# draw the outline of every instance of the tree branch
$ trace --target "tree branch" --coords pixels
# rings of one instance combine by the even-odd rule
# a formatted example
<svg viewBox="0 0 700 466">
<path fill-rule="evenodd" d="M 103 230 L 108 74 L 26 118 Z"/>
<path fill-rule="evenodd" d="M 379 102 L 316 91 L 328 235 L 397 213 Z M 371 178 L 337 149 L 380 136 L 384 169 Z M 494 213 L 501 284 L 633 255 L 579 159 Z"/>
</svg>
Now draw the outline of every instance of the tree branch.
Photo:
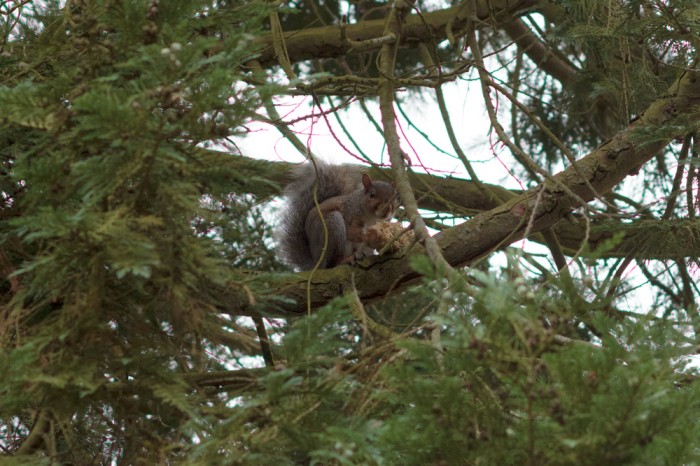
<svg viewBox="0 0 700 466">
<path fill-rule="evenodd" d="M 589 249 L 593 250 L 616 235 L 623 235 L 620 244 L 606 252 L 606 257 L 625 257 L 636 243 L 645 242 L 651 246 L 640 251 L 639 259 L 673 259 L 699 256 L 697 237 L 693 227 L 694 223 L 683 220 L 673 220 L 663 221 L 645 218 L 632 222 L 618 222 L 614 220 L 592 220 L 590 236 L 587 241 Z M 473 181 L 450 177 L 445 178 L 413 172 L 408 177 L 415 192 L 420 209 L 467 217 L 496 208 L 501 204 L 493 196 L 485 194 Z M 245 179 L 265 179 L 268 183 L 251 184 L 248 192 L 262 198 L 281 195 L 281 187 L 287 183 L 287 174 L 295 164 L 262 160 L 199 149 L 201 177 L 204 183 L 209 175 L 209 170 L 216 170 L 217 176 L 227 172 L 239 173 Z M 559 222 L 553 227 L 562 248 L 567 255 L 573 255 L 581 246 L 586 237 L 584 223 L 566 220 Z M 500 186 L 482 183 L 487 190 L 501 199 L 511 199 L 522 194 L 521 190 L 509 190 Z M 366 171 L 374 178 L 387 177 L 388 169 L 366 167 Z M 545 244 L 544 239 L 538 234 L 531 235 L 528 239 Z M 659 241 L 650 239 L 664 234 L 670 241 Z M 572 219 L 576 220 L 577 216 L 573 214 Z"/>
<path fill-rule="evenodd" d="M 368 46 L 374 39 L 377 49 L 381 46 L 381 42 L 375 42 L 384 35 L 385 19 L 377 19 L 344 26 L 335 25 L 284 32 L 283 36 L 290 63 L 309 59 L 332 58 L 355 52 L 352 43 L 360 41 L 365 45 L 360 49 L 364 52 L 368 51 Z M 467 21 L 466 14 L 457 7 L 407 16 L 401 34 L 400 45 L 408 45 L 432 40 L 433 36 L 439 42 L 447 38 L 447 25 L 450 24 L 453 31 L 463 28 Z M 480 28 L 506 18 L 509 20 L 515 16 L 524 14 L 533 9 L 539 4 L 539 0 L 479 0 L 477 4 L 477 15 Z M 258 61 L 264 66 L 276 64 L 273 35 L 269 35 L 257 39 L 261 46 L 258 53 L 250 58 Z"/>
</svg>

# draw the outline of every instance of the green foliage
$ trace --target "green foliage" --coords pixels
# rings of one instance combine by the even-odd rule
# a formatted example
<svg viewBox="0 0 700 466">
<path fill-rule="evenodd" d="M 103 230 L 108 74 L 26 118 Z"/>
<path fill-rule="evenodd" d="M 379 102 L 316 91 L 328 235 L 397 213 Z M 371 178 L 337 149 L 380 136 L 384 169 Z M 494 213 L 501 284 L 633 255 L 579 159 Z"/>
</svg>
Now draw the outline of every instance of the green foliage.
<svg viewBox="0 0 700 466">
<path fill-rule="evenodd" d="M 296 324 L 285 337 L 285 367 L 264 377 L 264 392 L 239 398 L 231 421 L 194 449 L 198 464 L 219 464 L 236 457 L 241 464 L 328 464 L 514 464 L 692 464 L 700 459 L 693 440 L 699 435 L 696 419 L 700 412 L 697 386 L 683 384 L 683 378 L 693 371 L 685 367 L 686 348 L 678 331 L 667 324 L 642 321 L 621 323 L 605 317 L 595 318 L 595 327 L 611 329 L 598 344 L 560 338 L 574 316 L 569 296 L 554 294 L 548 286 L 525 298 L 517 289 L 484 275 L 487 282 L 476 297 L 437 319 L 440 335 L 438 348 L 428 332 L 417 338 L 406 336 L 370 344 L 372 338 L 348 320 L 342 299 Z"/>
<path fill-rule="evenodd" d="M 268 10 L 263 4 L 180 1 L 161 2 L 153 12 L 148 1 L 121 2 L 70 2 L 66 9 L 53 2 L 33 9 L 38 26 L 23 28 L 4 54 L 5 66 L 0 71 L 0 151 L 4 200 L 0 237 L 3 268 L 2 290 L 10 293 L 2 301 L 0 417 L 4 425 L 21 414 L 15 430 L 26 432 L 32 427 L 34 413 L 44 413 L 59 436 L 54 449 L 59 461 L 83 463 L 83 453 L 131 461 L 165 454 L 181 434 L 190 443 L 193 432 L 176 433 L 184 415 L 194 417 L 200 405 L 176 367 L 186 371 L 217 366 L 203 357 L 201 332 L 224 325 L 214 313 L 210 289 L 226 282 L 229 264 L 254 263 L 229 251 L 257 242 L 256 264 L 261 265 L 261 239 L 268 231 L 261 228 L 261 220 L 240 222 L 256 208 L 253 198 L 232 198 L 212 206 L 202 200 L 201 166 L 206 163 L 197 145 L 224 135 L 242 124 L 257 104 L 256 96 L 231 86 L 244 77 L 239 64 L 253 52 L 251 42 Z M 21 437 L 4 432 L 3 449 L 15 450 Z M 219 224 L 218 230 L 193 226 Z M 228 176 L 230 190 L 238 176 Z"/>
<path fill-rule="evenodd" d="M 569 147 L 576 147 L 583 151 L 591 150 L 636 119 L 657 96 L 666 92 L 681 71 L 692 63 L 698 46 L 694 31 L 698 29 L 697 4 L 694 0 L 683 0 L 673 3 L 673 9 L 638 1 L 624 2 L 575 1 L 564 0 L 554 2 L 555 23 L 544 28 L 544 40 L 571 52 L 558 57 L 577 71 L 572 79 L 564 83 L 552 78 L 531 64 L 525 64 L 519 73 L 523 77 L 535 72 L 539 77 L 525 80 L 520 89 L 533 113 Z M 527 116 L 521 115 L 519 125 L 523 127 L 519 135 L 524 146 L 534 158 L 553 167 L 560 158 L 559 149 L 542 130 L 529 124 Z M 690 126 L 675 133 L 684 134 L 694 127 Z"/>
</svg>

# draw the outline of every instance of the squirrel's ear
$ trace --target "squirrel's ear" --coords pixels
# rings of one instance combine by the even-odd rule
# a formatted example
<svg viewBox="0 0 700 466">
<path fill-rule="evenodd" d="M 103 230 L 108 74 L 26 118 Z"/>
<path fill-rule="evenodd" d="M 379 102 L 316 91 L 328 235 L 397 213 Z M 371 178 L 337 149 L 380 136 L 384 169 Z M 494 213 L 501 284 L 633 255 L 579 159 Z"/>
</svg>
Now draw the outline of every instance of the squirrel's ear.
<svg viewBox="0 0 700 466">
<path fill-rule="evenodd" d="M 362 176 L 362 182 L 365 189 L 369 189 L 372 185 L 372 181 L 370 176 L 367 173 L 363 173 Z"/>
</svg>

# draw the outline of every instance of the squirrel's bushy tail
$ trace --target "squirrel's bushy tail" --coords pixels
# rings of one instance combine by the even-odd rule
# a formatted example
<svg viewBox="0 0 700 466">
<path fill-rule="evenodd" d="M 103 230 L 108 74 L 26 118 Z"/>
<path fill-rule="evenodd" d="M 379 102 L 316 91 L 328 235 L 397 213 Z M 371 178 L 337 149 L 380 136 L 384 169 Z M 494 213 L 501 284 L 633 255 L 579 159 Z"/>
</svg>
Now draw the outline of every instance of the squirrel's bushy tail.
<svg viewBox="0 0 700 466">
<path fill-rule="evenodd" d="M 291 177 L 292 181 L 285 187 L 283 194 L 286 198 L 286 204 L 281 216 L 281 223 L 277 234 L 278 252 L 283 261 L 294 268 L 302 270 L 311 270 L 315 266 L 305 230 L 305 224 L 308 213 L 315 207 L 313 189 L 317 181 L 317 199 L 319 203 L 330 198 L 350 193 L 362 186 L 359 169 L 351 166 L 331 165 L 324 162 L 316 161 L 315 167 L 313 163 L 305 163 L 293 169 Z"/>
</svg>

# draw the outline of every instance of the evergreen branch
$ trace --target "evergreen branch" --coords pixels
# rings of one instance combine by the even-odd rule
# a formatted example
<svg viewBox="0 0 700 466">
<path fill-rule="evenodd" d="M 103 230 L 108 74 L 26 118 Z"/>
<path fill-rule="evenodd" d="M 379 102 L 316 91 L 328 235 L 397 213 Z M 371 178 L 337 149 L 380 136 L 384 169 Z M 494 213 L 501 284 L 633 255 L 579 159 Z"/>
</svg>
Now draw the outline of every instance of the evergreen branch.
<svg viewBox="0 0 700 466">
<path fill-rule="evenodd" d="M 692 157 L 689 163 L 686 185 L 686 203 L 688 211 L 688 216 L 691 220 L 696 217 L 696 210 L 697 208 L 693 199 L 693 192 L 694 180 L 697 180 L 698 192 L 699 195 L 697 199 L 699 203 L 698 207 L 700 207 L 700 139 L 699 141 L 700 132 L 695 130 L 692 134 L 693 144 Z"/>
<path fill-rule="evenodd" d="M 283 31 L 277 11 L 271 11 L 269 16 L 272 32 L 273 44 L 276 58 L 278 62 L 282 67 L 286 74 L 289 80 L 293 80 L 297 78 L 289 59 L 289 55 L 286 46 Z"/>
<path fill-rule="evenodd" d="M 228 371 L 215 371 L 199 373 L 190 373 L 182 375 L 186 381 L 197 388 L 215 387 L 237 392 L 243 392 L 260 389 L 261 387 L 259 379 L 269 373 L 270 369 L 266 367 L 264 368 L 240 369 Z"/>
<path fill-rule="evenodd" d="M 350 290 L 346 290 L 345 294 L 350 300 L 350 308 L 354 316 L 361 324 L 372 332 L 385 338 L 390 339 L 398 337 L 399 335 L 391 329 L 375 321 L 370 317 L 367 314 L 361 300 L 360 301 L 353 279 L 352 287 Z"/>
<path fill-rule="evenodd" d="M 586 202 L 582 198 L 563 183 L 555 178 L 545 170 L 537 165 L 532 158 L 519 147 L 513 144 L 498 120 L 496 110 L 490 96 L 489 87 L 494 87 L 494 82 L 485 67 L 479 44 L 476 37 L 475 28 L 469 27 L 467 33 L 467 37 L 469 44 L 475 59 L 475 63 L 480 79 L 482 91 L 483 99 L 493 128 L 496 132 L 500 141 L 508 147 L 513 153 L 517 155 L 518 160 L 525 162 L 528 168 L 543 176 L 547 180 L 554 184 L 576 200 L 580 206 L 586 206 Z M 474 12 L 474 6 L 470 11 Z M 468 0 L 473 3 L 475 0 Z"/>
<path fill-rule="evenodd" d="M 287 125 L 282 120 L 270 96 L 262 96 L 263 103 L 271 122 L 288 141 L 296 148 L 299 153 L 305 157 L 313 156 L 310 150 Z M 262 68 L 257 61 L 251 62 L 251 67 L 256 71 L 262 73 Z"/>
<path fill-rule="evenodd" d="M 21 9 L 28 4 L 32 2 L 32 0 L 15 0 L 14 5 L 11 6 L 8 4 L 2 6 L 7 8 L 3 10 L 0 10 L 0 15 L 5 15 L 9 16 L 10 15 L 15 11 L 19 9 Z"/>
<path fill-rule="evenodd" d="M 678 163 L 671 190 L 662 219 L 670 219 L 675 209 L 677 198 L 680 192 L 680 186 L 686 165 L 686 161 L 690 150 L 692 137 L 691 135 L 686 135 L 684 138 L 682 147 L 678 157 Z M 692 190 L 691 184 L 687 184 L 689 190 Z M 689 172 L 692 173 L 692 166 Z"/>
<path fill-rule="evenodd" d="M 17 452 L 20 455 L 29 455 L 39 450 L 42 445 L 48 446 L 48 439 L 45 437 L 48 435 L 50 428 L 50 414 L 48 410 L 44 408 L 37 413 L 34 423 L 28 435 L 24 440 Z"/>
<path fill-rule="evenodd" d="M 369 161 L 370 159 L 367 155 L 362 149 L 356 139 L 347 128 L 347 127 L 343 122 L 338 113 L 334 112 L 333 114 L 335 118 L 336 122 L 340 127 L 343 132 L 348 139 L 364 161 Z M 332 96 L 328 96 L 329 103 L 333 106 Z M 330 129 L 330 124 L 328 124 L 328 125 Z"/>
<path fill-rule="evenodd" d="M 574 78 L 578 72 L 572 65 L 564 60 L 558 55 L 552 52 L 551 48 L 537 38 L 525 24 L 521 19 L 515 19 L 514 21 L 503 23 L 502 28 L 515 42 L 535 64 L 539 68 L 562 83 L 568 82 Z"/>
<path fill-rule="evenodd" d="M 338 95 L 344 91 L 346 87 L 350 87 L 348 95 L 357 96 L 365 96 L 374 95 L 378 92 L 376 89 L 380 82 L 381 78 L 369 78 L 353 76 L 323 77 L 309 84 L 300 84 L 296 86 L 296 90 L 289 91 L 289 95 L 307 95 L 311 94 Z M 422 78 L 395 78 L 394 83 L 395 89 L 415 87 L 435 88 L 439 87 L 442 83 L 454 81 L 458 77 L 466 71 L 461 69 L 453 73 L 448 73 L 443 75 L 439 78 L 430 76 Z"/>
</svg>

